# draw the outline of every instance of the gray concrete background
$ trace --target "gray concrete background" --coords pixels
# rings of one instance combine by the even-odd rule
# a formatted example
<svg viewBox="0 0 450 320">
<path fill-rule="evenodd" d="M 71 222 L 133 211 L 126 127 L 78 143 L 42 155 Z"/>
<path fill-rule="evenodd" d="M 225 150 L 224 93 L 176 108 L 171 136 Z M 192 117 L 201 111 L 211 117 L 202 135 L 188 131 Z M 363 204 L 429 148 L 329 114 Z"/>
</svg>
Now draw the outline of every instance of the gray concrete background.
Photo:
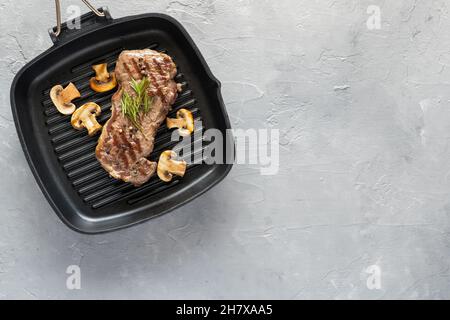
<svg viewBox="0 0 450 320">
<path fill-rule="evenodd" d="M 180 20 L 197 43 L 214 73 L 223 83 L 223 94 L 234 128 L 277 128 L 281 130 L 280 169 L 276 176 L 261 176 L 255 166 L 236 165 L 226 180 L 206 194 L 176 211 L 136 227 L 104 235 L 90 236 L 75 233 L 61 223 L 47 203 L 34 180 L 21 150 L 10 111 L 9 90 L 13 77 L 24 64 L 52 45 L 46 30 L 55 23 L 53 0 L 18 1 L 2 0 L 0 6 L 0 168 L 3 173 L 0 186 L 0 298 L 70 298 L 281 298 L 285 299 L 324 298 L 329 299 L 450 298 L 450 21 L 448 1 L 316 0 L 288 1 L 246 0 L 146 1 L 142 0 L 92 1 L 97 6 L 108 5 L 114 17 L 149 12 L 164 12 Z M 82 290 L 66 290 L 66 267 L 73 264 L 82 266 Z M 381 6 L 382 30 L 368 30 L 366 8 L 371 4 Z M 381 270 L 381 289 L 368 290 L 366 268 L 376 264 Z M 78 1 L 63 1 L 63 11 L 70 4 L 82 4 Z"/>
</svg>

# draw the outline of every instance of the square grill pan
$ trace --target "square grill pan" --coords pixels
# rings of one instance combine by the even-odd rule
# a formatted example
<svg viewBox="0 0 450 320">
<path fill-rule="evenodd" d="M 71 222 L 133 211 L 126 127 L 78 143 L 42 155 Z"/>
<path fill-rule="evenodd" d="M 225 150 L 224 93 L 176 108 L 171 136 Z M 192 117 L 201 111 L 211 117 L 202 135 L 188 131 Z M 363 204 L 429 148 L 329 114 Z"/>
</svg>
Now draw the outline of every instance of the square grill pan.
<svg viewBox="0 0 450 320">
<path fill-rule="evenodd" d="M 108 62 L 109 70 L 113 70 L 120 51 L 148 48 L 170 54 L 179 69 L 175 81 L 182 84 L 182 89 L 168 117 L 174 117 L 177 110 L 183 108 L 190 110 L 197 121 L 201 121 L 202 126 L 195 129 L 199 133 L 210 128 L 219 129 L 225 137 L 230 125 L 220 92 L 220 83 L 213 75 L 193 41 L 182 26 L 173 18 L 160 14 L 146 14 L 116 19 L 111 18 L 106 8 L 102 8 L 106 17 L 99 17 L 91 12 L 81 17 L 81 30 L 70 30 L 65 23 L 58 38 L 53 37 L 54 46 L 30 62 L 16 76 L 11 87 L 11 106 L 18 134 L 27 160 L 42 191 L 57 214 L 70 228 L 83 233 L 97 233 L 110 231 L 132 225 L 167 212 L 186 203 L 203 193 L 223 179 L 231 169 L 232 164 L 218 164 L 208 165 L 201 163 L 190 164 L 183 179 L 175 179 L 169 183 L 162 182 L 156 175 L 145 184 L 139 187 L 111 178 L 95 158 L 95 149 L 99 136 L 89 137 L 86 132 L 74 130 L 70 124 L 70 117 L 59 114 L 49 98 L 50 88 L 56 84 L 67 84 L 72 81 L 81 92 L 81 98 L 75 100 L 77 107 L 91 100 L 101 106 L 102 113 L 98 120 L 102 125 L 109 119 L 113 91 L 105 93 L 94 93 L 89 86 L 89 80 L 94 74 L 91 65 Z M 171 142 L 171 131 L 163 124 L 159 129 L 156 137 L 154 150 L 149 159 L 156 161 L 162 151 L 172 149 L 177 142 Z M 193 139 L 190 154 L 182 155 L 185 160 L 202 153 L 205 147 Z M 235 147 L 232 140 L 224 139 L 223 154 Z"/>
</svg>

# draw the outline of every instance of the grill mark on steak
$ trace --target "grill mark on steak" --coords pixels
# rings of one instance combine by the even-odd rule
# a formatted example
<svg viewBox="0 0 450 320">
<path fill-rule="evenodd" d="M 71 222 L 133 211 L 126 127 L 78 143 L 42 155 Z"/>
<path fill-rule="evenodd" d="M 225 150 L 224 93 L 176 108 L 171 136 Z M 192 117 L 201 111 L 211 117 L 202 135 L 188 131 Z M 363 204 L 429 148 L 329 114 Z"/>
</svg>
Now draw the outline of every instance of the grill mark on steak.
<svg viewBox="0 0 450 320">
<path fill-rule="evenodd" d="M 152 84 L 152 86 L 156 88 L 156 92 L 155 90 L 151 90 L 153 95 L 160 95 L 163 93 L 159 90 L 159 86 L 155 76 L 153 72 L 145 72 L 145 75 L 148 77 Z M 146 69 L 144 70 L 151 70 L 151 68 L 148 62 L 147 61 L 143 63 L 145 63 Z"/>
<path fill-rule="evenodd" d="M 161 77 L 167 78 L 168 77 L 164 75 L 164 72 L 158 60 L 154 57 L 152 60 L 153 64 L 154 64 L 155 68 L 151 68 L 148 63 L 149 62 L 145 62 L 146 66 L 145 73 L 146 76 L 150 78 L 155 87 L 155 94 L 161 97 L 163 101 L 163 102 L 167 103 L 167 100 L 162 89 L 160 82 Z M 167 76 L 170 77 L 170 75 Z M 155 76 L 157 75 L 158 77 Z"/>
<path fill-rule="evenodd" d="M 177 85 L 173 79 L 176 74 L 176 67 L 171 58 L 165 54 L 148 49 L 145 50 L 127 51 L 122 52 L 117 62 L 115 71 L 119 89 L 112 97 L 112 116 L 104 126 L 96 150 L 96 157 L 106 171 L 113 177 L 138 186 L 146 182 L 156 172 L 156 163 L 150 161 L 146 158 L 152 152 L 154 145 L 154 138 L 159 127 L 166 117 L 171 105 L 175 101 L 178 89 Z M 136 129 L 129 120 L 122 114 L 121 105 L 123 91 L 134 94 L 130 84 L 131 79 L 141 80 L 144 76 L 148 77 L 150 84 L 146 94 L 153 97 L 150 111 L 146 114 L 140 116 L 141 130 Z"/>
<path fill-rule="evenodd" d="M 130 61 L 131 61 L 131 65 L 132 65 L 135 71 L 136 76 L 137 75 L 141 75 L 141 68 L 140 68 L 138 63 L 135 58 L 131 58 Z M 141 79 L 141 77 L 138 78 Z M 139 79 L 134 79 L 137 80 Z"/>
<path fill-rule="evenodd" d="M 129 64 L 128 63 L 124 63 L 124 67 L 129 74 L 132 74 L 133 72 L 131 69 Z"/>
<path fill-rule="evenodd" d="M 122 152 L 125 157 L 130 159 L 132 163 L 136 162 L 136 156 L 131 144 L 125 135 L 123 129 L 119 129 L 119 133 L 115 136 L 117 139 L 117 141 Z"/>
<path fill-rule="evenodd" d="M 161 66 L 159 62 L 156 58 L 153 58 L 153 62 L 154 62 L 158 72 L 159 72 L 159 75 L 163 76 L 164 74 L 164 73 Z"/>
<path fill-rule="evenodd" d="M 158 75 L 160 76 L 158 80 L 162 78 L 161 77 L 164 79 L 165 77 L 164 73 L 159 61 L 155 58 L 153 58 L 153 60 L 157 69 Z M 165 103 L 166 102 L 166 97 L 164 94 L 162 89 L 163 89 L 159 82 L 157 82 L 158 90 L 158 94 L 162 96 Z"/>
<path fill-rule="evenodd" d="M 122 138 L 120 134 L 114 136 L 115 138 L 113 139 L 117 141 L 116 148 L 118 148 L 118 155 L 119 159 L 123 162 L 125 166 L 128 166 L 129 164 L 129 157 L 128 157 L 126 152 L 127 150 L 126 146 L 123 142 Z"/>
<path fill-rule="evenodd" d="M 144 166 L 139 166 L 137 170 L 139 170 L 137 171 L 143 175 L 147 174 L 146 173 L 145 168 Z"/>
<path fill-rule="evenodd" d="M 134 141 L 137 154 L 138 153 L 142 152 L 141 144 L 139 140 L 135 140 L 137 141 Z"/>
</svg>

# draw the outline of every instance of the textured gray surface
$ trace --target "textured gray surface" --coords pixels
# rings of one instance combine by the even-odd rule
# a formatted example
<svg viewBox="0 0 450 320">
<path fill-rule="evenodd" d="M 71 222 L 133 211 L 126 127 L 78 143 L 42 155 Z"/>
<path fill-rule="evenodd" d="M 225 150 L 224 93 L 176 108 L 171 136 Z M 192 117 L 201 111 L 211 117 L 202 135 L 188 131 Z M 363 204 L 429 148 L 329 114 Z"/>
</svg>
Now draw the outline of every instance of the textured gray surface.
<svg viewBox="0 0 450 320">
<path fill-rule="evenodd" d="M 450 36 L 450 19 L 448 1 L 316 0 L 268 1 L 264 0 L 94 1 L 97 6 L 108 5 L 114 17 L 147 12 L 164 12 L 181 20 L 199 46 L 214 73 L 223 83 L 223 94 L 234 128 L 277 128 L 281 129 L 280 170 L 277 176 L 261 176 L 257 168 L 243 165 L 234 167 L 228 178 L 211 191 L 180 209 L 139 226 L 105 235 L 91 236 L 77 234 L 63 225 L 52 211 L 37 186 L 25 160 L 11 118 L 9 88 L 14 75 L 22 66 L 51 45 L 46 29 L 54 24 L 53 0 L 22 1 L 3 0 L 0 4 L 0 169 L 3 175 L 0 185 L 0 298 L 343 298 L 450 298 L 450 148 Z M 82 273 L 82 290 L 66 290 L 66 267 L 78 263 Z M 381 6 L 382 30 L 368 30 L 366 8 L 371 4 Z M 368 290 L 366 268 L 375 264 L 381 268 L 381 289 Z M 63 1 L 64 7 L 81 1 Z"/>
</svg>

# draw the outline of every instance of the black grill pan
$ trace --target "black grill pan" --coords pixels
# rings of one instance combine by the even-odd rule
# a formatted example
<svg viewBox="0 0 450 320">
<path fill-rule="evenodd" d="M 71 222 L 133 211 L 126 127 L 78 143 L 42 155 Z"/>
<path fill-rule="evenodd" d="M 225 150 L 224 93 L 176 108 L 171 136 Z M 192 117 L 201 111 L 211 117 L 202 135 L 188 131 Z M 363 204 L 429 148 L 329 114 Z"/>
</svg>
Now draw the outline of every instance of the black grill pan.
<svg viewBox="0 0 450 320">
<path fill-rule="evenodd" d="M 169 116 L 173 116 L 179 108 L 186 108 L 192 111 L 196 120 L 202 121 L 202 127 L 195 129 L 202 132 L 210 128 L 218 129 L 225 135 L 230 125 L 220 92 L 220 83 L 212 74 L 201 54 L 184 28 L 173 18 L 160 14 L 146 14 L 116 19 L 111 18 L 106 8 L 102 8 L 103 18 L 91 12 L 81 16 L 81 29 L 70 29 L 63 23 L 59 37 L 54 35 L 56 28 L 51 31 L 54 46 L 23 67 L 14 79 L 11 90 L 11 106 L 18 134 L 26 157 L 33 173 L 42 191 L 57 214 L 72 229 L 85 233 L 100 233 L 132 225 L 167 212 L 186 203 L 203 193 L 224 178 L 231 169 L 231 164 L 218 164 L 208 165 L 203 163 L 189 164 L 184 178 L 167 183 L 160 181 L 156 175 L 145 184 L 138 188 L 110 177 L 101 167 L 94 154 L 98 136 L 90 137 L 84 132 L 74 130 L 70 124 L 70 116 L 59 115 L 48 96 L 50 88 L 56 84 L 75 83 L 82 96 L 74 102 L 78 106 L 89 101 L 97 102 L 103 110 L 98 122 L 104 124 L 110 116 L 111 98 L 113 92 L 95 93 L 89 87 L 88 81 L 93 75 L 92 64 L 108 62 L 110 71 L 114 69 L 116 60 L 122 50 L 149 48 L 169 54 L 178 66 L 177 82 L 182 84 L 183 88 Z M 171 133 L 163 124 L 157 133 L 154 151 L 149 158 L 155 161 L 162 151 L 173 148 L 176 143 L 170 140 Z M 203 152 L 201 144 L 193 142 L 192 152 L 182 156 L 186 157 Z M 231 139 L 224 139 L 223 152 L 234 147 Z"/>
</svg>

